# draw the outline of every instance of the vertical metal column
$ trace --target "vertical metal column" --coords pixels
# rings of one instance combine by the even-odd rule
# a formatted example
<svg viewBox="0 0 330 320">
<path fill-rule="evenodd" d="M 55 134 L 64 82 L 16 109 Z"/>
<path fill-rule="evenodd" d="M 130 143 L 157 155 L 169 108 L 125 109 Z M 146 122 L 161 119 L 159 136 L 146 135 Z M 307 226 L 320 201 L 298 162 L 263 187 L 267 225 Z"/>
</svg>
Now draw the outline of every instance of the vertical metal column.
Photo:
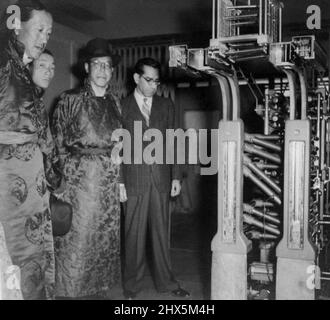
<svg viewBox="0 0 330 320">
<path fill-rule="evenodd" d="M 306 104 L 307 100 L 306 93 L 307 92 L 305 79 L 302 73 L 298 71 L 301 90 L 301 113 L 302 117 L 299 121 L 295 119 L 296 110 L 295 105 L 296 91 L 293 84 L 293 71 L 286 70 L 289 79 L 290 89 L 290 120 L 286 121 L 285 128 L 285 151 L 284 174 L 284 203 L 283 208 L 284 214 L 283 237 L 276 250 L 277 259 L 276 299 L 297 300 L 311 300 L 315 298 L 315 291 L 310 281 L 313 276 L 311 271 L 315 265 L 315 250 L 310 240 L 308 228 L 309 222 L 310 201 L 309 197 L 310 187 L 310 156 L 311 132 L 310 122 L 306 117 Z"/>
<path fill-rule="evenodd" d="M 216 1 L 214 0 L 212 0 L 212 39 L 215 39 L 216 37 L 216 31 L 215 33 L 216 26 L 215 28 L 216 20 Z"/>
<path fill-rule="evenodd" d="M 231 94 L 232 108 L 232 119 L 228 119 L 229 109 L 229 105 L 223 105 L 224 110 L 223 114 L 225 118 L 219 122 L 218 157 L 219 161 L 218 172 L 218 230 L 216 235 L 212 241 L 212 274 L 211 299 L 216 300 L 247 300 L 247 254 L 251 247 L 251 243 L 245 236 L 243 232 L 243 158 L 244 126 L 242 120 L 239 119 L 239 92 L 237 78 L 228 76 L 227 77 L 217 76 L 222 89 L 224 89 L 228 92 L 222 92 L 223 104 L 228 102 L 228 95 Z M 227 85 L 223 81 L 228 81 Z"/>
</svg>

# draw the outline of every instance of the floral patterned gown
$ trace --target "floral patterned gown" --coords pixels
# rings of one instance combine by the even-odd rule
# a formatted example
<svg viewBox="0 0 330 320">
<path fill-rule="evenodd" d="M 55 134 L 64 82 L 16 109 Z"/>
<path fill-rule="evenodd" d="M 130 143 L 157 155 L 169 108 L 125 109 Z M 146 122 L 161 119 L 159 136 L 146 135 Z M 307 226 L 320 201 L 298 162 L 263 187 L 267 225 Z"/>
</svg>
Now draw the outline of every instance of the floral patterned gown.
<svg viewBox="0 0 330 320">
<path fill-rule="evenodd" d="M 22 61 L 24 46 L 15 39 L 11 37 L 8 47 L 0 53 L 0 221 L 1 227 L 0 246 L 2 252 L 8 253 L 0 257 L 0 285 L 2 292 L 2 299 L 15 299 L 21 295 L 17 290 L 21 290 L 24 299 L 39 299 L 52 298 L 55 278 L 53 237 L 49 206 L 49 195 L 44 164 L 50 159 L 53 148 L 48 122 L 47 114 L 42 100 L 38 95 L 38 91 L 32 81 L 29 71 L 24 65 Z M 8 285 L 8 277 L 12 277 L 18 285 Z M 11 270 L 17 270 L 16 275 L 11 275 Z"/>
<path fill-rule="evenodd" d="M 60 169 L 65 178 L 66 188 L 62 198 L 73 205 L 73 215 L 72 226 L 68 234 L 62 237 L 55 237 L 56 283 L 56 295 L 60 297 L 82 297 L 98 295 L 107 295 L 112 287 L 121 281 L 120 252 L 120 226 L 119 175 L 120 167 L 112 161 L 110 156 L 112 148 L 119 145 L 112 141 L 112 132 L 121 127 L 119 101 L 109 92 L 102 98 L 95 96 L 87 80 L 84 87 L 77 92 L 64 93 L 54 111 L 52 129 L 60 158 Z"/>
</svg>

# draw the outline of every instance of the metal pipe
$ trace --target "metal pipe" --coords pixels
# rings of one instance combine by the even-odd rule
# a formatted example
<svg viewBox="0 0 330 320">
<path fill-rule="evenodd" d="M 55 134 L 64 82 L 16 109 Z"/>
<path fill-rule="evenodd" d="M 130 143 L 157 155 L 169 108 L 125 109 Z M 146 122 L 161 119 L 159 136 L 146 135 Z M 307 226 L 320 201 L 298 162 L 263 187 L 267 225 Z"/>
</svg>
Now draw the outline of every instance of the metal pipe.
<svg viewBox="0 0 330 320">
<path fill-rule="evenodd" d="M 254 183 L 264 192 L 271 198 L 279 205 L 281 205 L 281 201 L 279 197 L 267 186 L 261 181 L 252 173 L 250 169 L 245 166 L 243 166 L 243 172 L 244 176 L 248 178 Z"/>
<path fill-rule="evenodd" d="M 255 5 L 242 5 L 238 6 L 229 6 L 226 8 L 230 10 L 245 9 L 255 9 L 258 7 Z"/>
<path fill-rule="evenodd" d="M 217 17 L 217 38 L 220 38 L 220 13 L 222 9 L 222 0 L 218 0 L 217 3 L 218 3 L 217 7 L 219 15 L 218 13 Z"/>
<path fill-rule="evenodd" d="M 277 212 L 273 212 L 269 211 L 266 213 L 270 216 L 274 217 L 278 217 L 279 215 L 279 213 Z"/>
<path fill-rule="evenodd" d="M 238 35 L 236 33 L 236 28 L 232 28 L 232 25 L 230 20 L 228 25 L 227 23 L 227 26 L 229 30 L 229 32 L 228 36 L 230 37 Z M 232 14 L 231 12 L 230 14 Z M 235 15 L 235 12 L 234 13 Z"/>
<path fill-rule="evenodd" d="M 264 11 L 265 9 L 264 16 L 264 34 L 267 35 L 268 31 L 267 33 L 268 25 L 268 0 L 265 0 L 265 6 Z"/>
<path fill-rule="evenodd" d="M 227 45 L 231 48 L 235 48 L 250 47 L 254 47 L 255 45 L 255 43 L 253 42 L 246 42 L 242 43 L 230 43 Z"/>
<path fill-rule="evenodd" d="M 276 235 L 269 234 L 258 232 L 260 231 L 250 231 L 246 233 L 253 239 L 261 240 L 259 239 L 268 240 L 275 240 L 279 237 Z"/>
<path fill-rule="evenodd" d="M 212 0 L 212 39 L 215 39 L 215 31 L 216 15 L 216 10 L 215 6 L 216 4 L 215 0 Z"/>
<path fill-rule="evenodd" d="M 259 162 L 254 162 L 257 167 L 262 170 L 266 170 L 271 171 L 272 169 L 273 173 L 279 174 L 277 172 L 278 169 L 279 171 L 280 167 L 280 166 L 276 164 L 272 164 L 266 163 L 262 160 L 257 161 Z M 275 176 L 274 174 L 273 176 Z"/>
<path fill-rule="evenodd" d="M 229 84 L 231 89 L 232 97 L 232 109 L 233 113 L 232 118 L 233 121 L 237 121 L 240 117 L 240 94 L 239 87 L 237 79 L 236 71 L 234 71 L 234 75 L 232 77 L 228 77 Z"/>
<path fill-rule="evenodd" d="M 269 79 L 257 79 L 255 80 L 256 84 L 263 85 L 269 85 L 270 83 Z M 274 84 L 279 86 L 284 84 L 288 83 L 288 80 L 286 79 L 281 80 L 277 78 L 275 79 L 274 80 Z M 247 80 L 243 79 L 240 79 L 239 81 L 239 85 L 247 85 Z"/>
<path fill-rule="evenodd" d="M 307 88 L 306 79 L 303 73 L 303 71 L 297 68 L 296 67 L 296 71 L 299 77 L 300 82 L 301 94 L 301 120 L 306 120 L 307 118 Z"/>
<path fill-rule="evenodd" d="M 253 56 L 239 57 L 235 58 L 236 60 L 236 62 L 249 60 L 254 59 L 263 58 L 266 56 L 264 55 L 256 55 L 258 56 Z"/>
<path fill-rule="evenodd" d="M 248 153 L 254 154 L 269 160 L 276 163 L 277 164 L 281 164 L 281 159 L 278 155 L 274 155 L 263 150 L 258 149 L 246 143 L 244 145 L 244 151 Z"/>
<path fill-rule="evenodd" d="M 291 70 L 289 70 L 283 69 L 283 72 L 285 72 L 287 76 L 289 84 L 290 105 L 290 120 L 295 120 L 296 104 L 296 94 L 295 96 L 296 91 L 294 79 L 294 75 Z"/>
<path fill-rule="evenodd" d="M 225 17 L 225 20 L 237 20 L 247 18 L 254 18 L 258 17 L 258 14 L 245 14 L 247 15 L 231 16 Z"/>
<path fill-rule="evenodd" d="M 313 232 L 311 236 L 312 238 L 315 237 L 318 232 L 316 231 L 314 232 Z"/>
<path fill-rule="evenodd" d="M 277 225 L 280 225 L 280 220 L 273 217 L 267 215 L 267 214 L 260 211 L 247 204 L 243 204 L 243 210 L 244 212 L 252 214 L 258 217 L 268 221 Z"/>
<path fill-rule="evenodd" d="M 261 179 L 271 187 L 276 193 L 281 194 L 282 191 L 280 187 L 274 182 L 273 182 L 271 178 L 270 178 L 252 162 L 252 160 L 245 155 L 244 156 L 244 164 L 248 166 L 250 170 L 256 174 Z"/>
<path fill-rule="evenodd" d="M 264 133 L 265 135 L 269 135 L 270 130 L 269 121 L 269 90 L 267 87 L 265 90 L 265 111 L 264 128 Z"/>
<path fill-rule="evenodd" d="M 268 135 L 254 134 L 255 137 L 262 140 L 279 140 L 280 138 L 280 136 L 278 135 Z"/>
<path fill-rule="evenodd" d="M 260 169 L 263 170 L 269 169 L 267 170 L 275 170 L 279 169 L 279 166 L 278 165 L 266 164 L 258 162 L 254 164 Z"/>
<path fill-rule="evenodd" d="M 321 149 L 323 145 L 322 141 L 323 143 L 321 128 L 321 98 L 322 94 L 320 92 L 318 93 L 317 94 L 317 133 L 316 135 L 319 139 Z M 324 162 L 324 158 L 320 159 L 320 163 L 323 164 Z M 324 152 L 320 152 L 321 158 Z"/>
<path fill-rule="evenodd" d="M 282 42 L 282 6 L 280 3 L 279 14 L 279 42 Z"/>
<path fill-rule="evenodd" d="M 230 96 L 230 90 L 227 79 L 224 77 L 218 74 L 215 75 L 215 76 L 218 81 L 219 84 L 221 89 L 222 103 L 223 116 L 222 118 L 227 121 L 229 120 L 229 116 Z"/>
<path fill-rule="evenodd" d="M 280 152 L 282 151 L 281 147 L 273 143 L 264 141 L 255 137 L 255 136 L 251 134 L 245 133 L 245 141 L 256 144 L 257 145 L 270 149 L 274 150 L 272 151 Z"/>
<path fill-rule="evenodd" d="M 254 138 L 253 141 L 254 144 L 270 149 L 277 152 L 281 152 L 282 150 L 281 146 L 277 145 L 273 143 L 268 142 L 261 140 L 257 139 L 259 138 Z"/>
<path fill-rule="evenodd" d="M 265 49 L 263 48 L 255 48 L 251 49 L 243 49 L 238 51 L 232 52 L 228 52 L 229 57 L 230 56 L 237 55 L 237 56 L 239 55 L 254 53 L 265 52 Z M 235 50 L 237 50 L 236 48 Z"/>
<path fill-rule="evenodd" d="M 250 82 L 247 83 L 247 84 L 255 100 L 256 106 L 258 105 L 258 97 L 255 91 Z M 246 78 L 245 74 L 244 76 L 243 69 L 242 71 L 240 67 L 240 72 L 243 77 Z M 252 77 L 251 77 L 252 79 L 254 78 Z M 259 87 L 257 86 L 256 86 L 257 88 Z"/>
<path fill-rule="evenodd" d="M 272 202 L 268 202 L 263 200 L 258 199 L 254 199 L 253 201 L 254 205 L 254 207 L 274 207 L 274 204 Z"/>
<path fill-rule="evenodd" d="M 248 224 L 251 225 L 258 227 L 271 233 L 276 235 L 280 235 L 280 231 L 277 229 L 270 226 L 266 224 L 264 224 L 256 219 L 252 217 L 247 214 L 243 214 L 243 221 Z"/>
<path fill-rule="evenodd" d="M 320 277 L 321 280 L 330 281 L 330 278 Z"/>
<path fill-rule="evenodd" d="M 259 36 L 262 35 L 262 0 L 259 0 Z"/>
<path fill-rule="evenodd" d="M 320 138 L 319 139 L 319 145 L 320 149 L 319 154 L 320 156 L 318 170 L 323 171 L 325 168 L 324 149 L 325 147 L 324 142 L 325 126 L 325 122 L 321 114 L 321 101 L 322 93 L 318 92 L 317 95 L 317 132 L 316 137 Z M 320 196 L 319 203 L 319 216 L 320 220 L 324 220 L 324 200 L 325 196 L 323 191 Z M 320 226 L 320 230 L 321 236 L 320 234 L 321 241 L 323 241 L 324 227 L 325 226 Z M 321 187 L 323 190 L 324 186 L 323 181 L 321 181 L 322 185 Z M 319 176 L 319 171 L 318 174 Z"/>
<path fill-rule="evenodd" d="M 231 19 L 230 21 L 233 26 L 239 26 L 248 25 L 252 25 L 256 23 L 253 21 L 249 21 L 237 22 L 233 22 Z"/>
</svg>

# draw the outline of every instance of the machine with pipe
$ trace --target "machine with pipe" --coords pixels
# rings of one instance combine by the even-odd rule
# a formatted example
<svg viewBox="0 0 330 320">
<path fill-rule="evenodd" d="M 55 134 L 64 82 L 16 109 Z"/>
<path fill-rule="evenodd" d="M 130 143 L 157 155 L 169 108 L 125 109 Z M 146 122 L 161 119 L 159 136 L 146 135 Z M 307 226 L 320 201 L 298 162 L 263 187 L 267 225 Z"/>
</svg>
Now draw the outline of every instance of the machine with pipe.
<svg viewBox="0 0 330 320">
<path fill-rule="evenodd" d="M 218 231 L 212 242 L 212 278 L 211 299 L 248 299 L 255 283 L 273 286 L 275 299 L 314 299 L 321 280 L 328 280 L 322 255 L 329 243 L 329 169 L 330 163 L 329 118 L 329 89 L 324 77 L 327 67 L 327 57 L 313 36 L 297 36 L 286 42 L 282 42 L 282 18 L 283 4 L 276 0 L 249 0 L 243 1 L 213 0 L 212 37 L 208 48 L 191 49 L 184 45 L 170 47 L 170 67 L 180 68 L 195 74 L 207 75 L 216 80 L 221 91 L 222 103 L 222 118 L 219 123 L 218 159 Z M 241 106 L 240 84 L 246 83 L 255 99 L 255 116 L 263 119 L 263 132 L 245 133 L 243 122 L 240 118 Z M 244 185 L 247 180 L 255 186 L 245 199 Z M 261 251 L 259 259 L 249 257 L 256 249 Z M 257 61 L 258 68 L 253 67 Z"/>
</svg>

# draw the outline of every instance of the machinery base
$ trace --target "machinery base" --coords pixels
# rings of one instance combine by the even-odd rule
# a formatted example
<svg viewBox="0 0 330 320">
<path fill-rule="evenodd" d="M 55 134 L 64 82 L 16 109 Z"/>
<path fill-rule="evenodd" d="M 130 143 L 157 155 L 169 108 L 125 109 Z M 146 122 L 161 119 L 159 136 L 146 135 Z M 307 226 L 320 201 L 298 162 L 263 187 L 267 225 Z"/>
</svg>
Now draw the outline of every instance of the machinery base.
<svg viewBox="0 0 330 320">
<path fill-rule="evenodd" d="M 211 298 L 213 300 L 247 300 L 247 254 L 241 254 L 223 253 L 218 251 L 214 251 L 212 258 L 212 275 Z"/>
<path fill-rule="evenodd" d="M 314 261 L 309 260 L 305 260 L 282 258 L 278 257 L 277 262 L 276 294 L 276 300 L 315 300 L 315 290 L 310 285 L 313 275 L 308 272 L 310 266 L 314 265 Z"/>
</svg>

